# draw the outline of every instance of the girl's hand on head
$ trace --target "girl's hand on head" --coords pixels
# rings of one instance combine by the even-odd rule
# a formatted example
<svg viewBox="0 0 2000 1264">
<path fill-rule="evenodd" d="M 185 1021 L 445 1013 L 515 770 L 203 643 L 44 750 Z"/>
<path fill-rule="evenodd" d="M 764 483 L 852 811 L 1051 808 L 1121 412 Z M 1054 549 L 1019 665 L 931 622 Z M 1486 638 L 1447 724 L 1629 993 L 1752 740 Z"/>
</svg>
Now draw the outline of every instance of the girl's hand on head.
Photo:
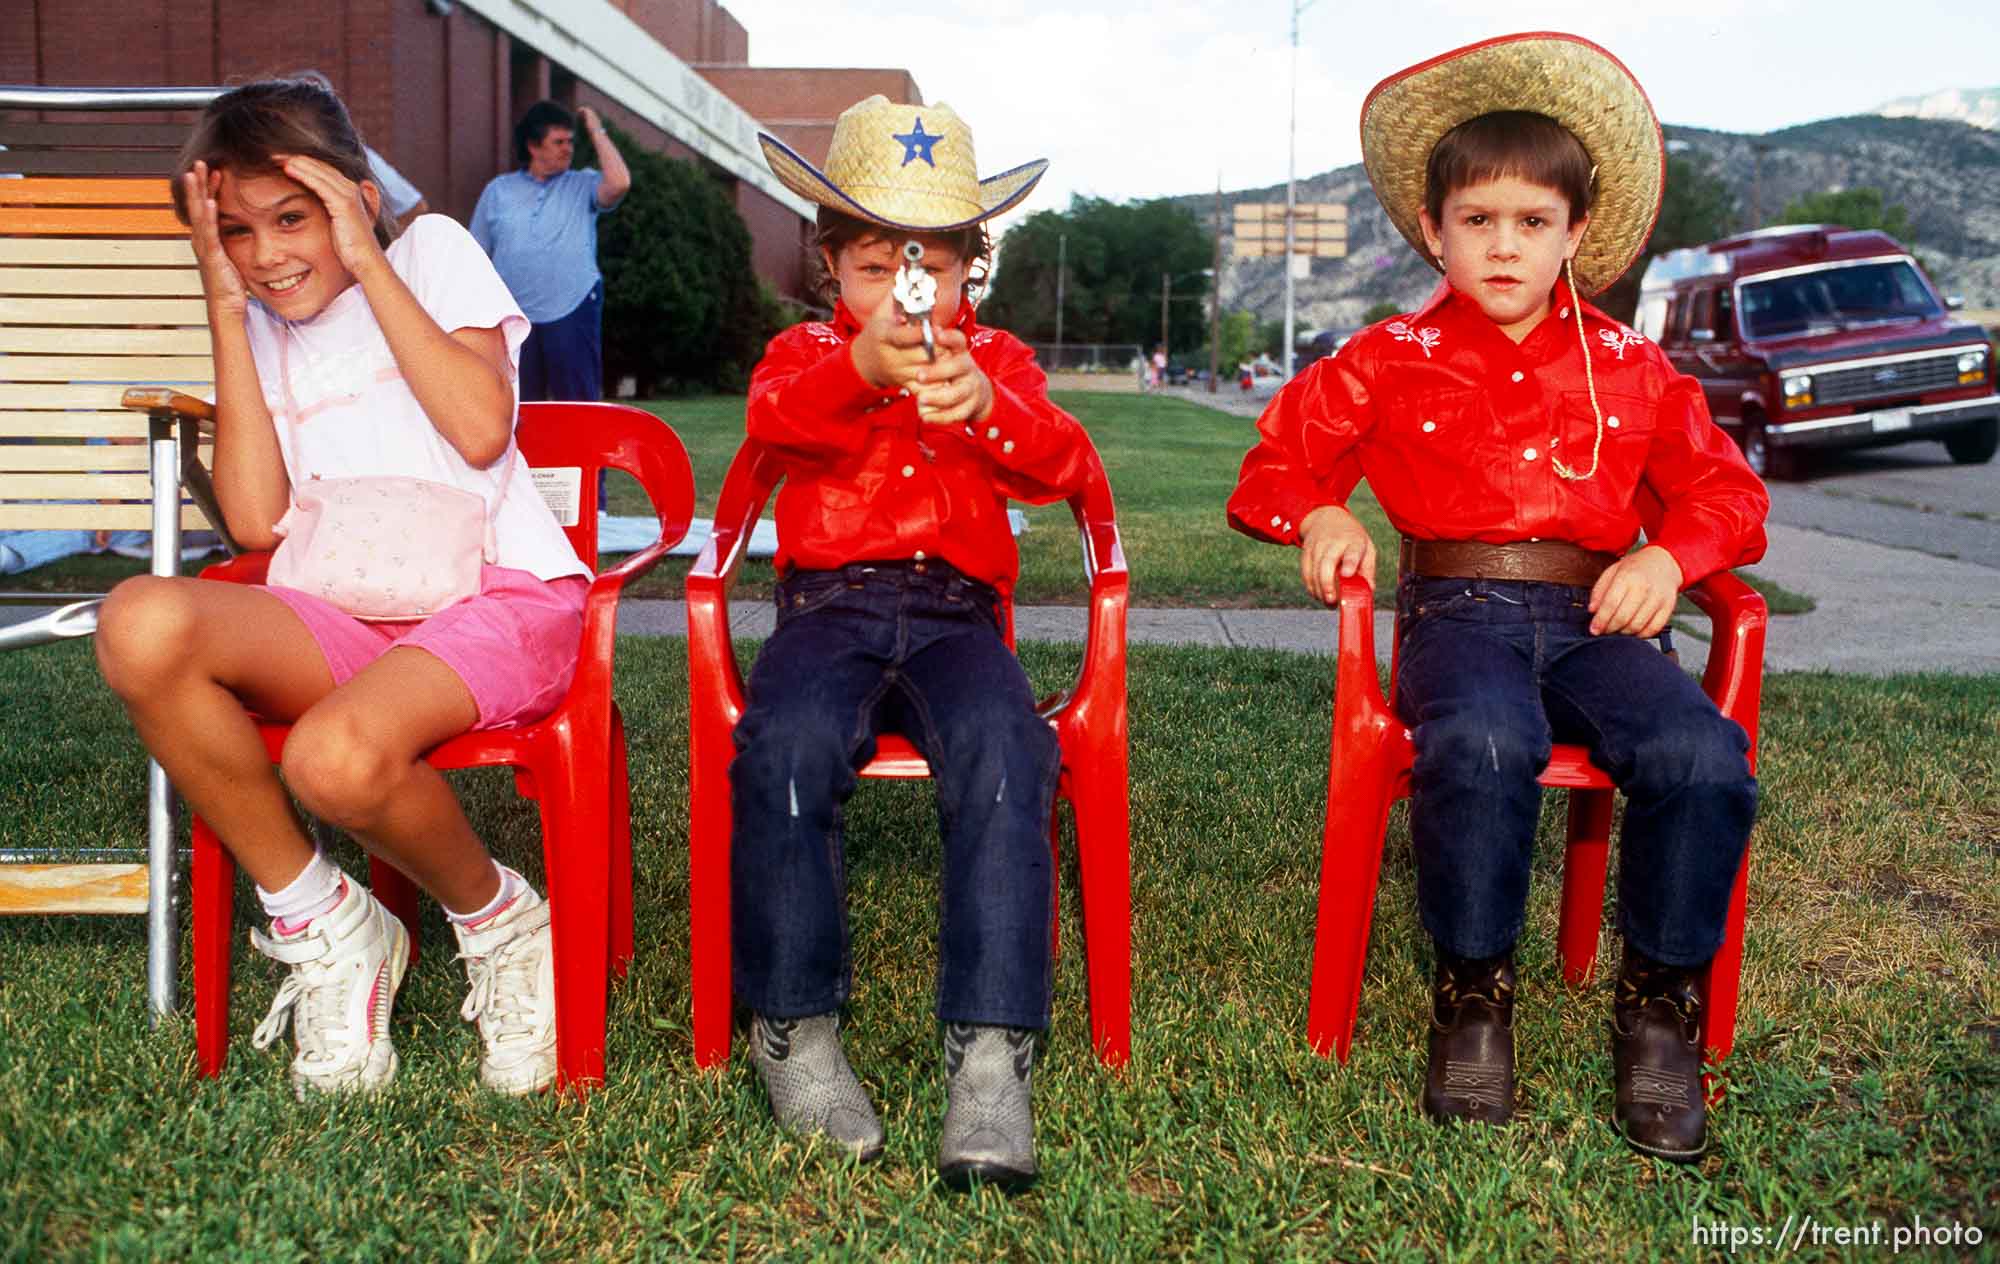
<svg viewBox="0 0 2000 1264">
<path fill-rule="evenodd" d="M 333 167 L 317 159 L 300 155 L 276 155 L 286 175 L 316 194 L 328 212 L 335 251 L 342 265 L 360 281 L 365 271 L 387 260 L 375 235 L 375 222 L 379 206 L 379 193 L 371 183 L 352 181 Z"/>
<path fill-rule="evenodd" d="M 992 383 L 970 356 L 966 336 L 959 330 L 948 330 L 935 335 L 937 358 L 935 363 L 927 360 L 918 366 L 912 393 L 916 399 L 920 421 L 935 424 L 955 424 L 983 421 L 991 412 L 994 398 Z M 921 354 L 921 332 L 919 328 L 916 333 Z"/>
<path fill-rule="evenodd" d="M 241 317 L 247 308 L 247 290 L 239 273 L 225 251 L 220 238 L 217 197 L 222 173 L 210 170 L 205 162 L 197 161 L 191 170 L 182 174 L 181 181 L 189 222 L 192 245 L 196 255 L 206 299 L 214 315 Z"/>
</svg>

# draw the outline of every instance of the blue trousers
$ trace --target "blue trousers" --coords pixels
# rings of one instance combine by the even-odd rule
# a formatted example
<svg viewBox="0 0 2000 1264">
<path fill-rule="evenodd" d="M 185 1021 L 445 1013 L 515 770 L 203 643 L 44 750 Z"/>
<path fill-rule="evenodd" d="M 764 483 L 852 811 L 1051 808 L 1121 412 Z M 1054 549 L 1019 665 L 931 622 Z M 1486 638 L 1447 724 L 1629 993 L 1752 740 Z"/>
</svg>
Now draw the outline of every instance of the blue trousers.
<svg viewBox="0 0 2000 1264">
<path fill-rule="evenodd" d="M 554 321 L 534 323 L 522 346 L 519 373 L 520 401 L 597 401 L 603 399 L 601 333 L 604 283 L 600 280 L 578 306 Z"/>
<path fill-rule="evenodd" d="M 939 561 L 854 564 L 840 570 L 796 572 L 777 586 L 778 626 L 754 664 L 731 767 L 733 984 L 737 995 L 755 1011 L 777 1018 L 827 1013 L 846 1001 L 851 990 L 842 809 L 883 731 L 901 732 L 923 753 L 933 772 L 943 848 L 936 1007 L 940 1021 L 1045 1028 L 1050 1015 L 1054 868 L 1047 834 L 1061 757 L 1054 732 L 1035 712 L 1029 681 L 998 631 L 997 594 Z"/>
<path fill-rule="evenodd" d="M 1556 741 L 1584 744 L 1626 797 L 1618 870 L 1618 925 L 1631 947 L 1664 964 L 1693 968 L 1708 962 L 1722 942 L 1730 893 L 1754 820 L 1758 790 L 1747 764 L 1748 738 L 1655 643 L 1623 635 L 1589 635 L 1588 589 L 1533 582 L 1411 578 L 1399 593 L 1400 638 L 1396 706 L 1416 740 L 1410 815 L 1421 921 L 1443 950 L 1465 957 L 1488 957 L 1510 950 L 1522 929 L 1540 798 L 1539 777 Z"/>
</svg>

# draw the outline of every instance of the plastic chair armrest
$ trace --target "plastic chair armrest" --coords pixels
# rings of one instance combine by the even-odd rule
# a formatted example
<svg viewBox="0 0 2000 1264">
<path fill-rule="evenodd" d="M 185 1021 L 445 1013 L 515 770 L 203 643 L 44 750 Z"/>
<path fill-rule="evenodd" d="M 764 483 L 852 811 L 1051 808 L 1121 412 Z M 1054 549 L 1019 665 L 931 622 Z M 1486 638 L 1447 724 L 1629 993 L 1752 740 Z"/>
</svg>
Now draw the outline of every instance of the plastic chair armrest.
<svg viewBox="0 0 2000 1264">
<path fill-rule="evenodd" d="M 1710 576 L 1685 593 L 1710 619 L 1713 631 L 1702 687 L 1722 712 L 1743 727 L 1752 743 L 1750 755 L 1754 769 L 1758 730 L 1762 671 L 1769 609 L 1763 596 L 1734 574 L 1723 572 Z"/>
<path fill-rule="evenodd" d="M 1340 579 L 1337 600 L 1338 640 L 1336 664 L 1336 705 L 1343 709 L 1350 705 L 1363 707 L 1366 714 L 1387 718 L 1388 709 L 1377 668 L 1375 647 L 1373 589 L 1358 575 Z"/>
</svg>

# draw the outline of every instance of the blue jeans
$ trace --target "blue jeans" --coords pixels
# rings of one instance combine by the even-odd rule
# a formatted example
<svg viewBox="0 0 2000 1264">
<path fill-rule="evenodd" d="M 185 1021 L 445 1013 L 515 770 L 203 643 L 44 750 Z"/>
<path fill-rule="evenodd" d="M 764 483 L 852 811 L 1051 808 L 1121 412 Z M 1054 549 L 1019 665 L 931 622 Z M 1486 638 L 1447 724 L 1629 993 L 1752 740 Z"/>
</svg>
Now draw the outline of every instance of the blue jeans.
<svg viewBox="0 0 2000 1264">
<path fill-rule="evenodd" d="M 1410 814 L 1421 921 L 1443 950 L 1462 957 L 1488 957 L 1510 950 L 1522 928 L 1540 797 L 1537 781 L 1556 741 L 1584 744 L 1626 797 L 1618 880 L 1618 924 L 1629 945 L 1665 964 L 1692 968 L 1706 963 L 1721 945 L 1731 889 L 1754 820 L 1758 790 L 1747 763 L 1748 738 L 1655 643 L 1623 635 L 1589 635 L 1588 590 L 1541 582 L 1412 578 L 1399 591 L 1400 636 L 1396 707 L 1416 739 Z"/>
<path fill-rule="evenodd" d="M 603 285 L 601 279 L 574 310 L 552 321 L 534 323 L 522 346 L 519 373 L 520 401 L 597 401 L 602 399 L 602 365 L 601 336 Z"/>
<path fill-rule="evenodd" d="M 837 571 L 796 571 L 777 588 L 777 628 L 754 663 L 731 766 L 733 983 L 737 995 L 756 1012 L 779 1018 L 827 1013 L 846 1001 L 851 989 L 842 809 L 883 731 L 902 733 L 923 753 L 933 772 L 943 845 L 936 1011 L 941 1021 L 1046 1028 L 1051 993 L 1053 868 L 1048 832 L 1061 759 L 1056 736 L 1035 712 L 1029 681 L 998 631 L 998 595 L 938 561 L 853 564 Z"/>
</svg>

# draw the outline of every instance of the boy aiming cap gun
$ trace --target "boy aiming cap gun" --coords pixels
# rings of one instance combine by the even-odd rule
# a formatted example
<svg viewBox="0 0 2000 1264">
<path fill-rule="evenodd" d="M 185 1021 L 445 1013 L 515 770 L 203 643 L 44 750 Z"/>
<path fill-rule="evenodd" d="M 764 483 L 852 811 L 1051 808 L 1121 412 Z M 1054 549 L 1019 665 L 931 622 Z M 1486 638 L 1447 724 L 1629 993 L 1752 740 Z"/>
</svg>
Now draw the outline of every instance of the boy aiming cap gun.
<svg viewBox="0 0 2000 1264">
<path fill-rule="evenodd" d="M 1364 475 L 1402 539 L 1396 706 L 1415 739 L 1410 819 L 1421 920 L 1438 951 L 1424 1108 L 1434 1118 L 1506 1123 L 1514 1107 L 1513 946 L 1522 928 L 1542 772 L 1554 741 L 1581 742 L 1626 795 L 1618 900 L 1625 950 L 1614 1010 L 1615 1126 L 1636 1150 L 1673 1161 L 1693 1162 L 1707 1144 L 1699 1052 L 1700 973 L 1721 944 L 1728 901 L 1756 809 L 1745 735 L 1653 644 L 1681 588 L 1762 555 L 1766 491 L 1709 417 L 1700 387 L 1675 371 L 1655 345 L 1584 301 L 1629 268 L 1657 217 L 1665 162 L 1658 124 L 1639 84 L 1609 52 L 1571 35 L 1531 32 L 1460 48 L 1387 78 L 1369 94 L 1360 122 L 1365 166 L 1388 217 L 1445 279 L 1417 311 L 1370 328 L 1286 387 L 1265 411 L 1227 511 L 1233 527 L 1258 538 L 1300 546 L 1305 588 L 1332 604 L 1343 576 L 1373 581 L 1375 548 L 1344 502 Z"/>
<path fill-rule="evenodd" d="M 775 508 L 780 542 L 777 628 L 753 665 L 732 764 L 732 943 L 735 993 L 753 1012 L 750 1047 L 779 1123 L 871 1159 L 882 1151 L 885 1129 L 842 1049 L 836 1013 L 850 995 L 841 809 L 882 730 L 905 734 L 933 771 L 944 838 L 937 1002 L 947 1094 L 937 1164 L 946 1182 L 1023 1186 L 1037 1176 L 1030 1093 L 1037 1034 L 1048 1026 L 1052 879 L 1047 829 L 1061 754 L 997 620 L 1019 565 L 1004 506 L 1009 497 L 1045 504 L 1081 489 L 1097 460 L 1079 424 L 1047 399 L 1045 378 L 1023 342 L 977 323 L 967 295 L 972 270 L 991 254 L 983 222 L 1024 199 L 1047 165 L 1039 161 L 980 180 L 969 128 L 948 106 L 897 104 L 877 95 L 840 114 L 823 169 L 764 135 L 765 158 L 786 186 L 820 204 L 816 245 L 834 310 L 830 322 L 807 322 L 775 337 L 752 377 L 745 428 L 784 468 Z"/>
</svg>

